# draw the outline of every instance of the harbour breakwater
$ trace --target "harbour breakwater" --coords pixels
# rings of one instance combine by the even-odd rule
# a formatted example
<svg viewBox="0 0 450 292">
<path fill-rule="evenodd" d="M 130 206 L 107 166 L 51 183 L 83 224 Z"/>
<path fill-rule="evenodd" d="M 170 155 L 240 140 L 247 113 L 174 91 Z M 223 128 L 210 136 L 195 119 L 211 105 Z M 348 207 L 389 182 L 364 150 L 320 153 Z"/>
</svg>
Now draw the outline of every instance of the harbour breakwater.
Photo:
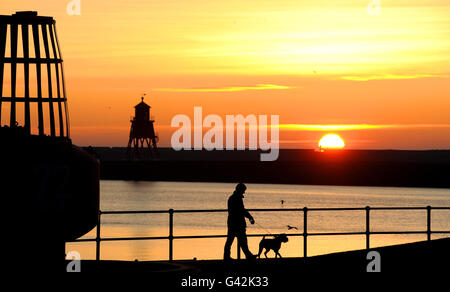
<svg viewBox="0 0 450 292">
<path fill-rule="evenodd" d="M 373 150 L 348 150 L 319 152 L 312 150 L 298 150 L 284 149 L 280 150 L 280 158 L 276 161 L 259 161 L 259 155 L 258 151 L 178 151 L 174 151 L 170 149 L 161 149 L 159 159 L 126 160 L 126 150 L 121 148 L 93 148 L 101 162 L 101 178 L 108 180 L 127 180 L 233 182 L 291 184 L 338 185 L 367 186 L 425 187 L 434 188 L 450 188 L 450 151 L 445 150 L 425 151 Z"/>
</svg>

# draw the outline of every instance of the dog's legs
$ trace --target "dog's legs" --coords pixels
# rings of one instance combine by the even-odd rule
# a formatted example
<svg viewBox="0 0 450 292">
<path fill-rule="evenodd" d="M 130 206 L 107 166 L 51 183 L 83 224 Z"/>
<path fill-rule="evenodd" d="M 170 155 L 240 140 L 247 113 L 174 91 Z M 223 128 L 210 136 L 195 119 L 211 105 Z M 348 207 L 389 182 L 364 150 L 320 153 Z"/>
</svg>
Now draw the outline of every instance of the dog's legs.
<svg viewBox="0 0 450 292">
<path fill-rule="evenodd" d="M 262 253 L 263 249 L 262 243 L 261 242 L 259 246 L 259 250 L 257 256 L 259 259 L 261 254 Z"/>
<path fill-rule="evenodd" d="M 266 258 L 268 258 L 267 253 L 271 250 L 267 249 L 266 250 L 264 254 Z"/>
</svg>

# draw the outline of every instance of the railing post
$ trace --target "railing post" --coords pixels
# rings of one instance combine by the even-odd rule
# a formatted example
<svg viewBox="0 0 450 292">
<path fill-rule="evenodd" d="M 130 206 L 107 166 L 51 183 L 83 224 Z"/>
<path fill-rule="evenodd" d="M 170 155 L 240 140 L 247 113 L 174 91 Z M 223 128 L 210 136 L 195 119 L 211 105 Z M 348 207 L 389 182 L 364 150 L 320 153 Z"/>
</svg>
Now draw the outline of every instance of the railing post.
<svg viewBox="0 0 450 292">
<path fill-rule="evenodd" d="M 173 261 L 173 215 L 174 211 L 173 209 L 169 209 L 169 261 Z"/>
<path fill-rule="evenodd" d="M 431 239 L 431 206 L 428 206 L 426 207 L 427 211 L 427 240 L 430 241 Z"/>
<path fill-rule="evenodd" d="M 99 261 L 100 259 L 100 253 L 101 235 L 101 212 L 99 209 L 98 215 L 96 231 L 96 261 Z"/>
<path fill-rule="evenodd" d="M 303 257 L 306 258 L 307 256 L 307 235 L 308 237 L 307 230 L 307 214 L 308 208 L 306 207 L 304 207 L 303 210 L 304 219 L 303 220 L 304 225 L 303 228 Z"/>
<path fill-rule="evenodd" d="M 365 208 L 366 212 L 366 248 L 367 250 L 370 249 L 370 206 L 366 206 Z"/>
<path fill-rule="evenodd" d="M 237 244 L 237 259 L 241 259 L 240 248 L 239 242 L 240 241 L 236 240 Z"/>
</svg>

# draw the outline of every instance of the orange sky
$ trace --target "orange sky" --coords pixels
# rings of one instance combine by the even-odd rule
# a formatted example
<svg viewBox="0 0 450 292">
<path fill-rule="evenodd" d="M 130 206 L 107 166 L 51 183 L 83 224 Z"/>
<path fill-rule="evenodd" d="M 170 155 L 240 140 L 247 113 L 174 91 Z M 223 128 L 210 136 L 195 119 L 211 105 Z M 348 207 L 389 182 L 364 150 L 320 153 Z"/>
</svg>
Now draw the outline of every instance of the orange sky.
<svg viewBox="0 0 450 292">
<path fill-rule="evenodd" d="M 146 101 L 151 105 L 161 145 L 167 147 L 174 129 L 170 127 L 171 118 L 178 113 L 193 116 L 193 106 L 202 106 L 204 114 L 217 114 L 224 117 L 228 114 L 280 114 L 280 139 L 282 148 L 314 148 L 325 133 L 338 133 L 345 139 L 347 149 L 450 149 L 450 1 L 444 0 L 382 0 L 381 15 L 369 15 L 366 10 L 369 0 L 308 0 L 304 1 L 238 0 L 221 1 L 191 0 L 158 1 L 148 0 L 113 1 L 99 0 L 81 0 L 81 16 L 69 16 L 66 12 L 67 1 L 43 1 L 14 0 L 0 3 L 0 14 L 10 14 L 22 10 L 33 10 L 55 18 L 64 60 L 73 142 L 80 145 L 126 146 L 133 106 L 139 102 L 142 93 L 147 93 Z M 348 125 L 343 127 L 323 125 Z"/>
</svg>

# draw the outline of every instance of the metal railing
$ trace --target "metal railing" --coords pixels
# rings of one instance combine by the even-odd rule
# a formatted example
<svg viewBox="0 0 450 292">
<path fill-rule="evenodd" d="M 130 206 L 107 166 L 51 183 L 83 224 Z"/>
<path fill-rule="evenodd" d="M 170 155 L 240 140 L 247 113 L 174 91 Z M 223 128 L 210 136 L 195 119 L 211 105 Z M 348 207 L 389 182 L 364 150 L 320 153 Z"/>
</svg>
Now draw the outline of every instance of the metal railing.
<svg viewBox="0 0 450 292">
<path fill-rule="evenodd" d="M 309 236 L 325 236 L 348 235 L 365 235 L 366 249 L 370 249 L 370 236 L 384 234 L 426 234 L 429 242 L 432 234 L 450 234 L 450 230 L 441 230 L 431 231 L 431 210 L 450 210 L 450 207 L 371 207 L 367 206 L 359 208 L 297 208 L 267 209 L 246 209 L 252 212 L 303 212 L 303 233 L 289 233 L 288 236 L 298 236 L 303 237 L 303 257 L 307 257 L 308 239 Z M 229 212 L 225 209 L 195 210 L 175 210 L 171 209 L 167 210 L 131 211 L 99 211 L 98 224 L 96 228 L 96 238 L 79 239 L 67 242 L 96 242 L 96 260 L 100 260 L 100 249 L 102 241 L 124 241 L 147 240 L 169 240 L 169 261 L 173 261 L 173 247 L 175 239 L 189 239 L 212 238 L 226 238 L 228 235 L 200 235 L 174 236 L 174 213 L 214 213 Z M 101 215 L 108 215 L 131 214 L 160 214 L 163 213 L 169 213 L 169 219 L 168 236 L 152 237 L 113 237 L 101 238 Z M 324 211 L 365 211 L 365 231 L 355 232 L 308 232 L 308 212 L 322 212 Z M 412 231 L 370 231 L 370 213 L 377 210 L 426 210 L 426 230 Z M 270 235 L 271 234 L 247 234 L 247 237 L 258 237 Z M 237 244 L 237 256 L 240 260 L 240 248 Z"/>
</svg>

